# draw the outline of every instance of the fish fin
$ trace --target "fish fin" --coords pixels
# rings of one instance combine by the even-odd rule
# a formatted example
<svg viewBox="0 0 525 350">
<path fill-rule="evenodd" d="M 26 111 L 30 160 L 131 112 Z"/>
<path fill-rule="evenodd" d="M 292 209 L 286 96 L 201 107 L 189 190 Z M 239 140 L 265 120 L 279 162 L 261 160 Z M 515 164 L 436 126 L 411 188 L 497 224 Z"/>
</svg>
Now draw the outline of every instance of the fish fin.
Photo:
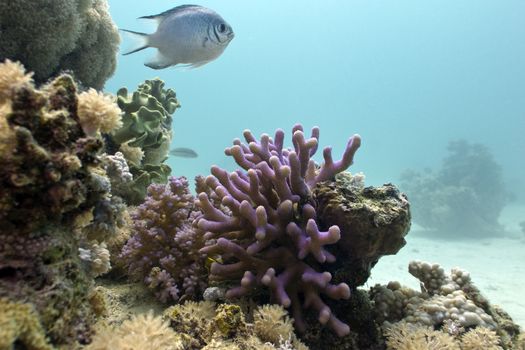
<svg viewBox="0 0 525 350">
<path fill-rule="evenodd" d="M 157 55 L 152 59 L 144 64 L 146 66 L 153 69 L 163 69 L 173 65 L 175 64 L 170 59 L 163 55 L 159 52 L 157 52 Z"/>
<path fill-rule="evenodd" d="M 202 66 L 210 62 L 212 60 L 206 60 L 204 61 L 196 62 L 192 64 L 188 65 L 189 70 L 190 69 L 194 69 Z"/>
<path fill-rule="evenodd" d="M 131 34 L 134 39 L 137 40 L 137 47 L 131 50 L 124 53 L 123 54 L 123 55 L 127 55 L 140 51 L 149 47 L 149 35 L 145 33 L 128 30 L 124 29 L 120 29 L 120 31 L 122 31 Z"/>
<path fill-rule="evenodd" d="M 165 18 L 173 14 L 184 11 L 185 10 L 193 8 L 202 8 L 202 6 L 196 5 L 181 5 L 174 8 L 161 13 L 154 15 L 144 16 L 137 18 L 139 19 L 143 19 L 154 20 L 160 23 Z"/>
</svg>

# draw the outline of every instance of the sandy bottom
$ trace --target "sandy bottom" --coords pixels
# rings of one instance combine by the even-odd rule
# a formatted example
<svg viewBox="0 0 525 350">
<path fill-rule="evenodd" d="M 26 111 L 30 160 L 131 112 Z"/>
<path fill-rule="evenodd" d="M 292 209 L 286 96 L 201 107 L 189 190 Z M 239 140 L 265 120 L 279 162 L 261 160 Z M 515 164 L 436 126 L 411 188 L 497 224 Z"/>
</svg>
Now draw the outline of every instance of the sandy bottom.
<svg viewBox="0 0 525 350">
<path fill-rule="evenodd" d="M 372 275 L 367 284 L 369 288 L 377 283 L 385 284 L 392 280 L 396 280 L 413 289 L 419 289 L 419 281 L 408 273 L 408 263 L 413 260 L 419 260 L 440 264 L 447 272 L 453 267 L 459 267 L 469 272 L 475 284 L 488 299 L 492 303 L 500 306 L 507 311 L 516 323 L 525 329 L 525 235 L 519 226 L 519 221 L 525 221 L 525 205 L 519 206 L 515 205 L 507 207 L 501 215 L 500 222 L 504 225 L 506 232 L 504 237 L 488 239 L 456 240 L 440 240 L 434 239 L 415 224 L 406 238 L 407 244 L 397 255 L 383 257 L 372 271 Z"/>
</svg>

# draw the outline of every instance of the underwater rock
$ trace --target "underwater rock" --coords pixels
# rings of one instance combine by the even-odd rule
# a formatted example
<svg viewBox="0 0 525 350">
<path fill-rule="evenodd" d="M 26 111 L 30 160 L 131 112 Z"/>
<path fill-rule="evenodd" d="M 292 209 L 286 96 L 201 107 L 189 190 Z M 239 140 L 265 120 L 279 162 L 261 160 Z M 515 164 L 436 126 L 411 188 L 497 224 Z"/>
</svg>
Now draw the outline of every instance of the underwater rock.
<svg viewBox="0 0 525 350">
<path fill-rule="evenodd" d="M 142 350 L 146 349 L 159 350 L 180 350 L 185 349 L 182 337 L 169 327 L 169 322 L 164 320 L 159 316 L 154 316 L 152 312 L 144 314 L 135 315 L 130 319 L 125 321 L 119 326 L 104 329 L 95 336 L 92 343 L 84 348 L 86 350 Z"/>
<path fill-rule="evenodd" d="M 78 116 L 78 97 L 76 85 L 71 76 L 63 74 L 38 90 L 29 81 L 20 82 L 17 78 L 1 103 L 0 124 L 4 137 L 0 139 L 0 242 L 0 297 L 14 303 L 21 302 L 31 304 L 38 316 L 46 333 L 53 344 L 89 343 L 94 315 L 88 303 L 88 296 L 96 272 L 91 264 L 83 261 L 78 250 L 88 246 L 90 240 L 83 228 L 97 220 L 96 206 L 110 198 L 110 187 L 99 157 L 103 142 L 99 137 L 87 136 L 84 132 Z M 104 224 L 110 226 L 116 225 L 113 217 L 104 216 Z M 0 65 L 0 77 L 4 70 L 14 68 L 7 62 Z M 19 76 L 24 76 L 21 69 Z"/>
<path fill-rule="evenodd" d="M 318 219 L 321 228 L 326 229 L 330 225 L 337 225 L 341 232 L 341 238 L 330 251 L 340 258 L 329 271 L 334 272 L 334 276 L 345 281 L 353 288 L 364 284 L 370 275 L 370 271 L 382 256 L 396 254 L 406 243 L 404 238 L 408 232 L 411 224 L 409 206 L 406 196 L 399 191 L 394 185 L 388 184 L 378 187 L 364 187 L 364 182 L 355 179 L 363 175 L 358 174 L 354 176 L 347 172 L 343 172 L 336 175 L 335 180 L 322 182 L 316 185 L 312 190 L 317 206 Z"/>
<path fill-rule="evenodd" d="M 171 89 L 164 89 L 164 82 L 158 78 L 151 80 L 147 80 L 143 83 L 130 95 L 125 87 L 117 91 L 117 103 L 124 114 L 122 118 L 124 125 L 107 136 L 109 143 L 110 153 L 121 151 L 126 158 L 133 180 L 126 186 L 127 190 L 119 192 L 128 204 L 137 205 L 143 201 L 146 195 L 146 189 L 152 183 L 166 183 L 171 172 L 170 167 L 164 163 L 168 156 L 172 136 L 172 114 L 180 107 L 175 92 Z"/>
<path fill-rule="evenodd" d="M 504 229 L 498 221 L 500 215 L 504 207 L 508 204 L 510 197 L 503 180 L 501 167 L 486 146 L 462 140 L 450 142 L 448 146 L 448 155 L 442 160 L 442 166 L 434 171 L 427 169 L 423 171 L 407 170 L 401 176 L 401 187 L 408 195 L 414 208 L 413 217 L 415 222 L 427 229 L 431 235 L 455 239 L 468 237 L 473 238 L 498 236 L 504 233 Z"/>
<path fill-rule="evenodd" d="M 2 24 L 0 40 L 0 61 L 7 59 L 22 61 L 27 69 L 34 72 L 34 78 L 38 83 L 42 83 L 64 71 L 70 71 L 85 86 L 101 90 L 108 78 L 114 73 L 116 66 L 116 58 L 120 41 L 118 31 L 109 14 L 107 0 L 6 0 L 0 2 L 0 23 Z"/>
</svg>

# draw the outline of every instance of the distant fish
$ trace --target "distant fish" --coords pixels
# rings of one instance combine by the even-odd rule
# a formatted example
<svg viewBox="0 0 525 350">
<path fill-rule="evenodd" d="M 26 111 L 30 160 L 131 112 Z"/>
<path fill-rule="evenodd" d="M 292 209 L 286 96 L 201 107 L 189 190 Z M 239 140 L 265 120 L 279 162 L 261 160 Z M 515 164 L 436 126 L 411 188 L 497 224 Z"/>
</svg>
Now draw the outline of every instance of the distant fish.
<svg viewBox="0 0 525 350">
<path fill-rule="evenodd" d="M 177 147 L 179 148 L 175 148 L 170 151 L 169 154 L 173 156 L 185 158 L 196 158 L 199 156 L 198 155 L 193 149 L 182 147 Z"/>
<path fill-rule="evenodd" d="M 139 17 L 141 18 L 157 20 L 158 26 L 156 32 L 152 34 L 143 33 L 122 29 L 121 30 L 132 34 L 140 40 L 140 46 L 123 54 L 127 55 L 151 47 L 158 49 L 157 56 L 152 60 L 144 64 L 149 67 L 155 69 L 161 69 L 180 64 L 193 68 L 201 66 L 219 57 L 234 37 L 234 33 L 231 27 L 221 16 L 211 9 L 196 5 L 182 5 L 157 15 Z"/>
</svg>

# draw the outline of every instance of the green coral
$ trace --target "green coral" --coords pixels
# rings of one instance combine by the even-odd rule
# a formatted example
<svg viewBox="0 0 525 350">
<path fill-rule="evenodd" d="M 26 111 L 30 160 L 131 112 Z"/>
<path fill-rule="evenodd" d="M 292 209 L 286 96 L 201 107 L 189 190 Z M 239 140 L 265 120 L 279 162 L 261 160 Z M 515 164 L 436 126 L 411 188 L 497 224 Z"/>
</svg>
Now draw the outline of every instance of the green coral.
<svg viewBox="0 0 525 350">
<path fill-rule="evenodd" d="M 158 78 L 151 80 L 147 80 L 143 83 L 130 95 L 126 88 L 121 88 L 117 93 L 117 102 L 123 113 L 123 126 L 108 137 L 116 148 L 122 146 L 140 148 L 144 154 L 142 160 L 127 159 L 134 181 L 128 185 L 128 190 L 124 199 L 131 204 L 140 204 L 146 196 L 146 189 L 152 183 L 166 183 L 171 171 L 170 167 L 164 163 L 167 158 L 172 138 L 172 114 L 180 107 L 175 92 L 171 89 L 164 89 L 164 82 Z"/>
<path fill-rule="evenodd" d="M 24 348 L 30 350 L 52 350 L 53 348 L 47 341 L 44 330 L 38 318 L 38 314 L 34 310 L 31 305 L 27 304 L 12 302 L 4 298 L 0 298 L 0 349 L 12 349 L 15 343 L 23 344 Z"/>
</svg>

